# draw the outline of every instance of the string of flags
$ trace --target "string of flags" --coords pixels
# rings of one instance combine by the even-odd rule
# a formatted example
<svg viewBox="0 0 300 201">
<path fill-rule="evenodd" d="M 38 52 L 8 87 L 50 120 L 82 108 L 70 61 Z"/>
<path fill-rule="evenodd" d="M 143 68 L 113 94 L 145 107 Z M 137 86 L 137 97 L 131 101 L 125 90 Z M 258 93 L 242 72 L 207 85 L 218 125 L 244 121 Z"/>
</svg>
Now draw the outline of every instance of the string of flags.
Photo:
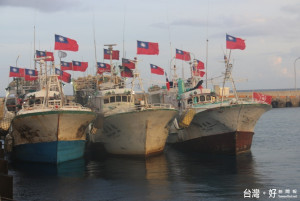
<svg viewBox="0 0 300 201">
<path fill-rule="evenodd" d="M 72 75 L 61 73 L 68 70 L 73 71 L 85 72 L 88 67 L 88 62 L 78 61 L 70 61 L 72 62 L 61 61 L 61 69 L 57 69 L 61 80 L 70 80 Z M 76 40 L 63 36 L 55 34 L 55 39 L 54 50 L 77 51 L 79 50 L 79 46 Z M 159 55 L 159 44 L 155 42 L 149 42 L 141 41 L 137 40 L 137 55 Z M 10 69 L 9 77 L 23 77 L 27 80 L 36 80 L 38 73 L 36 70 L 14 67 L 11 66 Z M 244 50 L 246 46 L 245 44 L 245 40 L 228 34 L 226 34 L 226 49 L 237 49 Z M 135 66 L 135 62 L 129 59 L 122 58 L 122 66 L 120 66 L 121 74 L 122 77 L 133 77 L 132 70 L 136 68 Z M 194 76 L 198 76 L 202 77 L 205 75 L 204 68 L 204 64 L 201 60 L 194 59 L 194 64 L 192 67 L 192 72 Z M 104 53 L 103 58 L 107 60 L 119 60 L 120 54 L 120 50 L 114 50 L 104 49 Z M 187 61 L 191 61 L 190 52 L 182 50 L 176 48 L 175 58 L 180 60 Z M 54 56 L 53 52 L 36 50 L 36 58 L 45 57 L 44 61 L 54 61 Z M 97 62 L 97 73 L 100 74 L 111 71 L 111 65 L 107 64 L 108 63 Z M 163 75 L 165 74 L 167 80 L 167 75 L 163 68 L 153 64 L 150 64 L 150 71 L 152 74 Z"/>
</svg>

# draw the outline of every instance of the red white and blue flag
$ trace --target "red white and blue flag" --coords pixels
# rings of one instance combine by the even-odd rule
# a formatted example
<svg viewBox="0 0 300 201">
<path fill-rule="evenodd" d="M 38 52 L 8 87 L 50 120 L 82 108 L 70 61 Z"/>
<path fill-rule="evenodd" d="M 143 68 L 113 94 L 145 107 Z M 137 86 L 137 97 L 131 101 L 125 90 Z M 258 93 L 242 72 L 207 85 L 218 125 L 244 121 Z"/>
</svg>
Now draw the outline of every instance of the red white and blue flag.
<svg viewBox="0 0 300 201">
<path fill-rule="evenodd" d="M 111 51 L 107 49 L 104 49 L 104 59 L 106 59 L 110 60 L 111 55 L 112 56 L 112 60 L 119 60 L 119 50 L 113 50 Z"/>
<path fill-rule="evenodd" d="M 164 75 L 164 69 L 155 65 L 151 64 L 150 63 L 151 72 L 152 74 L 163 75 Z"/>
<path fill-rule="evenodd" d="M 226 34 L 226 48 L 229 49 L 237 49 L 244 50 L 246 46 L 245 43 L 245 41 L 243 39 L 234 37 L 230 35 Z"/>
<path fill-rule="evenodd" d="M 55 48 L 53 49 L 58 50 L 65 50 L 74 51 L 78 51 L 78 46 L 77 41 L 74 40 L 60 35 L 55 34 Z"/>
<path fill-rule="evenodd" d="M 166 85 L 168 92 L 170 89 L 170 83 L 167 76 L 167 73 L 165 71 L 166 81 Z"/>
<path fill-rule="evenodd" d="M 73 67 L 72 62 L 69 62 L 61 61 L 61 70 L 64 71 L 69 70 L 73 70 Z"/>
<path fill-rule="evenodd" d="M 202 77 L 206 74 L 205 73 L 204 71 L 200 71 L 204 69 L 204 63 L 202 61 L 198 60 L 195 59 L 194 61 L 193 70 L 193 74 L 194 76 L 198 76 Z"/>
<path fill-rule="evenodd" d="M 159 54 L 159 50 L 158 43 L 148 42 L 141 41 L 137 41 L 137 54 L 144 55 L 157 55 Z"/>
<path fill-rule="evenodd" d="M 10 66 L 10 70 L 9 77 L 24 77 L 24 69 L 21 69 L 17 67 L 14 67 Z"/>
<path fill-rule="evenodd" d="M 108 64 L 100 62 L 97 62 L 97 69 L 98 67 L 97 73 L 100 74 L 104 73 L 105 72 L 111 72 L 111 66 Z"/>
<path fill-rule="evenodd" d="M 120 73 L 122 77 L 133 77 L 133 74 L 131 69 L 125 66 L 119 66 L 120 68 Z"/>
<path fill-rule="evenodd" d="M 30 69 L 26 69 L 25 67 L 25 75 L 24 77 L 26 81 L 30 81 L 37 80 L 38 76 L 37 77 L 38 73 L 36 70 Z"/>
<path fill-rule="evenodd" d="M 60 70 L 56 68 L 55 69 L 55 74 L 60 76 L 58 76 L 58 79 L 68 83 L 72 82 L 71 81 L 71 74 L 68 73 Z"/>
<path fill-rule="evenodd" d="M 36 50 L 36 57 L 38 58 L 43 57 L 47 57 L 45 56 L 50 57 L 52 58 L 48 58 L 44 60 L 47 61 L 54 61 L 54 57 L 53 52 L 42 51 Z"/>
<path fill-rule="evenodd" d="M 190 55 L 190 53 L 188 52 L 177 49 L 176 50 L 176 57 L 174 58 L 186 61 L 190 61 L 191 60 Z"/>
<path fill-rule="evenodd" d="M 76 61 L 72 61 L 73 69 L 73 71 L 76 71 L 85 72 L 88 66 L 88 62 L 82 62 Z"/>
<path fill-rule="evenodd" d="M 135 69 L 135 63 L 128 59 L 122 58 L 122 66 L 124 66 L 130 69 Z"/>
</svg>

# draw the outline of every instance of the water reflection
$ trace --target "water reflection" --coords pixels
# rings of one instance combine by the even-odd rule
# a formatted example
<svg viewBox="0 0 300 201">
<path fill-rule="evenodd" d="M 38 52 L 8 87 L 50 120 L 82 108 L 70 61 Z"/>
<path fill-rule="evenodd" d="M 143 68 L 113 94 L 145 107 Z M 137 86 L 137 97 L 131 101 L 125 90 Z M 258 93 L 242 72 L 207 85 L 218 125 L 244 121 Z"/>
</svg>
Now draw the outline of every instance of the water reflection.
<svg viewBox="0 0 300 201">
<path fill-rule="evenodd" d="M 57 199 L 70 200 L 99 200 L 99 196 L 105 200 L 186 200 L 211 199 L 213 200 L 232 199 L 236 200 L 243 199 L 243 193 L 246 188 L 251 189 L 264 189 L 260 181 L 260 175 L 255 171 L 256 164 L 251 152 L 237 156 L 219 155 L 202 155 L 183 153 L 168 147 L 167 147 L 164 154 L 146 159 L 117 157 L 105 156 L 97 157 L 89 155 L 84 159 L 75 160 L 60 164 L 58 166 L 45 164 L 19 163 L 13 164 L 13 170 L 17 175 L 16 182 L 19 186 L 16 191 L 21 191 L 32 192 L 31 197 L 34 192 L 45 193 Z M 52 187 L 53 192 L 43 192 Z M 36 199 L 39 199 L 38 195 L 34 195 Z M 31 187 L 34 180 L 35 186 Z M 45 187 L 38 187 L 42 185 Z"/>
<path fill-rule="evenodd" d="M 196 196 L 196 198 L 213 197 L 215 198 L 220 197 L 229 197 L 237 199 L 243 198 L 243 193 L 246 188 L 249 189 L 257 188 L 262 189 L 263 187 L 259 179 L 260 175 L 256 172 L 255 168 L 256 164 L 251 152 L 241 154 L 237 156 L 231 155 L 220 155 L 202 154 L 204 155 L 186 153 L 180 152 L 173 149 L 169 148 L 166 154 L 167 159 L 170 169 L 170 174 L 178 178 L 172 180 L 176 180 L 180 183 L 185 184 L 183 183 L 189 184 L 185 191 L 183 193 Z"/>
<path fill-rule="evenodd" d="M 57 165 L 56 164 L 36 163 L 25 162 L 19 161 L 11 163 L 11 169 L 30 176 L 30 175 L 35 176 L 48 176 L 69 177 L 83 177 L 85 174 L 85 160 L 84 158 L 80 158 L 80 159 L 64 162 Z"/>
</svg>

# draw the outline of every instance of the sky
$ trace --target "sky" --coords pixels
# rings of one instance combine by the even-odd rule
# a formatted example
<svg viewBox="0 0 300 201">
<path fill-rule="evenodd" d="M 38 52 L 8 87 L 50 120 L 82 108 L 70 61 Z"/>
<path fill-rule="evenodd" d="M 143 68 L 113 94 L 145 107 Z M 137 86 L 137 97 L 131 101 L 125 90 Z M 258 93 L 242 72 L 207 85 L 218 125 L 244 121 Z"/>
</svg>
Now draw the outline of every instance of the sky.
<svg viewBox="0 0 300 201">
<path fill-rule="evenodd" d="M 165 84 L 165 76 L 150 74 L 150 63 L 164 68 L 171 80 L 170 65 L 177 65 L 177 75 L 186 78 L 190 76 L 190 69 L 188 63 L 173 58 L 177 48 L 191 53 L 191 57 L 203 61 L 206 65 L 208 79 L 219 77 L 225 70 L 223 61 L 224 55 L 230 53 L 226 48 L 226 33 L 245 40 L 246 50 L 231 50 L 231 57 L 233 64 L 232 74 L 238 90 L 276 89 L 295 88 L 295 75 L 294 64 L 296 64 L 297 85 L 300 89 L 300 59 L 296 60 L 300 55 L 300 2 L 296 0 L 281 1 L 265 0 L 205 0 L 201 1 L 197 0 L 109 0 L 12 0 L 0 0 L 0 96 L 4 96 L 6 87 L 12 79 L 8 77 L 10 66 L 15 66 L 33 69 L 34 37 L 35 32 L 35 46 L 36 50 L 54 51 L 57 66 L 59 62 L 57 53 L 54 49 L 54 35 L 58 34 L 76 40 L 79 46 L 79 52 L 66 51 L 68 55 L 63 61 L 86 61 L 90 63 L 86 73 L 74 72 L 68 72 L 75 78 L 90 74 L 94 75 L 96 71 L 95 61 L 109 63 L 108 59 L 103 61 L 103 49 L 105 44 L 118 44 L 113 48 L 120 51 L 120 55 L 130 59 L 135 57 L 139 60 L 138 69 L 146 89 L 153 84 Z M 159 43 L 159 55 L 136 55 L 137 47 L 137 40 Z M 68 84 L 64 86 L 65 94 L 72 94 L 72 85 Z M 214 84 L 220 84 L 220 79 L 209 83 Z M 115 63 L 120 65 L 121 59 Z"/>
</svg>

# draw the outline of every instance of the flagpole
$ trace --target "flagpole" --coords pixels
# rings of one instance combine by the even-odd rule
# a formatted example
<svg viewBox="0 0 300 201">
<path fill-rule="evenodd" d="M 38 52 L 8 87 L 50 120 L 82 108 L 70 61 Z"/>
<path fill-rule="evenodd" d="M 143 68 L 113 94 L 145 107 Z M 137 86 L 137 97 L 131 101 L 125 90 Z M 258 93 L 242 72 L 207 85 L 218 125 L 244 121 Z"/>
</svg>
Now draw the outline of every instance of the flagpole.
<svg viewBox="0 0 300 201">
<path fill-rule="evenodd" d="M 206 79 L 206 89 L 207 87 L 207 75 L 208 61 L 208 43 L 209 41 L 207 37 L 206 43 L 207 41 L 206 46 L 206 73 L 205 71 L 206 77 L 205 76 Z"/>
</svg>

